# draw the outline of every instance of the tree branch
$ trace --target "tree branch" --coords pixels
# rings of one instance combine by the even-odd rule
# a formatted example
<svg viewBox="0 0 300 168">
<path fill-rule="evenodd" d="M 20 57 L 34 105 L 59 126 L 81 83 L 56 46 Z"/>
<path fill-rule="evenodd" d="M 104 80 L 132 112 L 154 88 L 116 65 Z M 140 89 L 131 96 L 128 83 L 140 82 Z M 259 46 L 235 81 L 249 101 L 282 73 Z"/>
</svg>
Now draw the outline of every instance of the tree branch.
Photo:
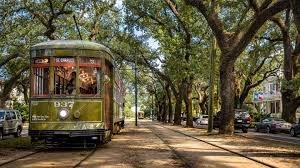
<svg viewBox="0 0 300 168">
<path fill-rule="evenodd" d="M 227 35 L 225 33 L 223 24 L 219 18 L 217 13 L 213 11 L 210 14 L 208 11 L 208 7 L 205 6 L 203 2 L 203 0 L 185 0 L 186 3 L 197 8 L 200 13 L 204 16 L 208 24 L 212 30 L 215 35 L 216 38 L 220 49 L 224 51 L 224 50 L 228 44 L 226 42 Z"/>
<path fill-rule="evenodd" d="M 191 41 L 191 34 L 188 29 L 187 26 L 181 18 L 179 12 L 178 14 L 178 9 L 177 11 L 175 3 L 171 2 L 171 0 L 165 0 L 165 1 L 175 16 L 183 29 L 185 33 L 186 37 L 186 39 L 185 39 L 187 44 L 189 44 Z"/>
<path fill-rule="evenodd" d="M 21 57 L 21 54 L 19 53 L 15 53 L 8 56 L 8 57 L 0 61 L 0 67 L 4 66 L 5 64 L 9 62 L 9 61 L 18 57 Z"/>
<path fill-rule="evenodd" d="M 53 5 L 52 0 L 48 0 L 49 5 L 52 15 L 55 15 Z"/>
<path fill-rule="evenodd" d="M 235 42 L 233 46 L 232 45 L 233 50 L 231 50 L 231 53 L 234 57 L 232 59 L 236 60 L 238 56 L 242 53 L 244 49 L 252 39 L 261 26 L 269 19 L 276 14 L 290 7 L 290 4 L 288 0 L 279 0 L 277 1 L 266 9 L 260 12 L 255 16 L 253 21 L 250 24 L 247 30 L 246 31 L 242 31 L 236 36 L 235 36 L 233 41 Z"/>
<path fill-rule="evenodd" d="M 254 13 L 257 13 L 259 12 L 259 8 L 257 3 L 256 0 L 248 0 L 249 6 L 253 8 L 252 9 L 256 12 Z"/>
</svg>

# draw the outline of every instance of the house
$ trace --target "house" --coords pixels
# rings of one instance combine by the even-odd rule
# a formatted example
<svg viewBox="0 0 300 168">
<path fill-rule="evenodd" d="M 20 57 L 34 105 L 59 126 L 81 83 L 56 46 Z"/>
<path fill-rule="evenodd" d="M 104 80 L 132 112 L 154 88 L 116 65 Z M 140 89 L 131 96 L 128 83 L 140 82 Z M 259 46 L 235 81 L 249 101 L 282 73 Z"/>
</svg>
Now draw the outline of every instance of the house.
<svg viewBox="0 0 300 168">
<path fill-rule="evenodd" d="M 282 104 L 280 88 L 280 82 L 279 77 L 273 76 L 271 77 L 270 77 L 262 83 L 262 90 L 260 91 L 255 91 L 253 94 L 253 102 L 256 107 L 258 107 L 258 111 L 264 114 L 270 114 L 270 116 L 275 117 L 281 118 L 282 116 Z M 300 117 L 300 107 L 299 107 L 296 112 L 296 121 L 299 121 Z"/>
<path fill-rule="evenodd" d="M 264 114 L 269 114 L 274 117 L 278 117 L 281 118 L 282 112 L 282 104 L 280 88 L 280 82 L 278 77 L 274 76 L 272 76 L 265 80 L 262 84 L 262 90 L 258 91 L 255 91 L 253 94 L 253 102 L 259 110 L 261 112 Z"/>
</svg>

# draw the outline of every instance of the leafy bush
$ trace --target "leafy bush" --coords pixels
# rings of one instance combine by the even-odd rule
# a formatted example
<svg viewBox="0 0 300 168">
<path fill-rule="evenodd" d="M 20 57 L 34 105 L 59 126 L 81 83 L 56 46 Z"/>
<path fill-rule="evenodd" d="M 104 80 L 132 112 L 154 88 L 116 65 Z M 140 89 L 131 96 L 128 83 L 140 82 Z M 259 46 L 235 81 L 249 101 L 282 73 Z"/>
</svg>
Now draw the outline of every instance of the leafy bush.
<svg viewBox="0 0 300 168">
<path fill-rule="evenodd" d="M 21 114 L 23 119 L 25 119 L 27 122 L 29 118 L 29 105 L 25 103 L 21 103 L 15 100 L 14 99 L 13 105 L 13 109 L 20 111 Z"/>
<path fill-rule="evenodd" d="M 249 113 L 252 118 L 252 121 L 257 122 L 258 122 L 262 119 L 270 116 L 268 115 L 270 114 L 266 114 L 259 112 L 261 111 L 257 111 L 257 110 L 253 105 L 247 104 L 249 105 L 245 105 L 244 104 L 243 109 L 246 109 Z"/>
</svg>

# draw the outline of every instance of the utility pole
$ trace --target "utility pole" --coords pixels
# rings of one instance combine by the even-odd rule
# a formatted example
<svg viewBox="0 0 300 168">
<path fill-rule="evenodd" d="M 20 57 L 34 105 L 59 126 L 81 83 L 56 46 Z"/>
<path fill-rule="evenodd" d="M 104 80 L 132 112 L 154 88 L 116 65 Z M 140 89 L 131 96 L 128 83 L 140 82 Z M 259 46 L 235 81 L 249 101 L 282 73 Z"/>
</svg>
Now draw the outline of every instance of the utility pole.
<svg viewBox="0 0 300 168">
<path fill-rule="evenodd" d="M 138 104 L 137 99 L 138 90 L 137 89 L 137 55 L 135 58 L 135 126 L 137 126 L 137 117 L 138 119 L 137 115 L 138 113 L 137 104 Z"/>
<path fill-rule="evenodd" d="M 208 131 L 206 132 L 211 133 L 213 129 L 213 99 L 214 87 L 215 65 L 215 60 L 217 44 L 216 45 L 216 40 L 213 36 L 212 40 L 212 44 L 210 58 L 210 73 L 209 90 L 209 96 L 208 113 Z"/>
</svg>

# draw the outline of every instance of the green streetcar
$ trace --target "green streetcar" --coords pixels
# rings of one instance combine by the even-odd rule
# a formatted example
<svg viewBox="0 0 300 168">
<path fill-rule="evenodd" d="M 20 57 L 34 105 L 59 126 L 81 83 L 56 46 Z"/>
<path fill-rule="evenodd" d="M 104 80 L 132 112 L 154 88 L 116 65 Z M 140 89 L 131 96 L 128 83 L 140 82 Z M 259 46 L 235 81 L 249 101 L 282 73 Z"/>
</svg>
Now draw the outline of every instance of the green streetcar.
<svg viewBox="0 0 300 168">
<path fill-rule="evenodd" d="M 31 71 L 30 115 L 29 134 L 33 143 L 38 142 L 44 142 L 47 144 L 62 144 L 70 142 L 82 142 L 85 146 L 89 144 L 101 144 L 110 141 L 112 134 L 119 132 L 124 126 L 123 107 L 124 109 L 123 97 L 124 89 L 122 81 L 114 66 L 112 53 L 107 48 L 100 44 L 88 41 L 72 40 L 52 40 L 54 41 L 43 42 L 32 46 L 30 51 L 31 59 Z"/>
</svg>

